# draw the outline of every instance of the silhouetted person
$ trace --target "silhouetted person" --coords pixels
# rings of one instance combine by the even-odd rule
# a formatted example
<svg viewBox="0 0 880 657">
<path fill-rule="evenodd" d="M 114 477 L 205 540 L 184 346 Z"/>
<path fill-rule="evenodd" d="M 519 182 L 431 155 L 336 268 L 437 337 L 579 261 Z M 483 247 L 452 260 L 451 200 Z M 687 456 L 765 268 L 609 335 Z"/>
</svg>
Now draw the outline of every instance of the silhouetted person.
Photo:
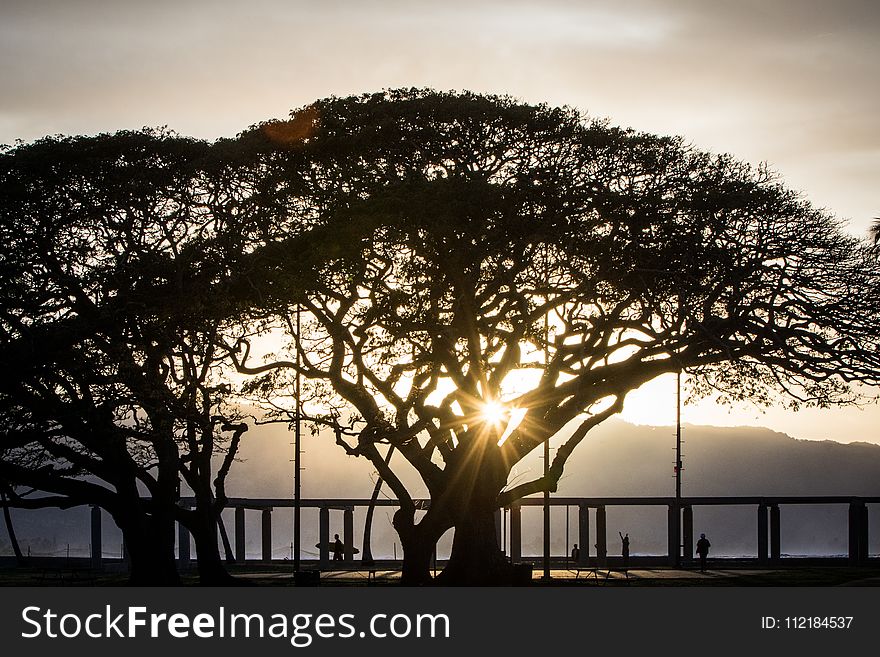
<svg viewBox="0 0 880 657">
<path fill-rule="evenodd" d="M 700 560 L 700 571 L 705 572 L 707 556 L 711 545 L 703 532 L 697 542 L 696 547 L 696 551 Z"/>
<path fill-rule="evenodd" d="M 571 560 L 574 564 L 579 562 L 579 549 L 578 544 L 574 544 L 574 545 L 571 551 Z"/>
<path fill-rule="evenodd" d="M 342 561 L 344 556 L 344 548 L 343 544 L 340 539 L 338 534 L 335 534 L 335 538 L 333 548 L 333 561 Z"/>
<path fill-rule="evenodd" d="M 618 531 L 622 544 L 622 560 L 624 568 L 628 567 L 628 563 L 630 550 L 630 542 L 628 534 L 624 535 Z"/>
</svg>

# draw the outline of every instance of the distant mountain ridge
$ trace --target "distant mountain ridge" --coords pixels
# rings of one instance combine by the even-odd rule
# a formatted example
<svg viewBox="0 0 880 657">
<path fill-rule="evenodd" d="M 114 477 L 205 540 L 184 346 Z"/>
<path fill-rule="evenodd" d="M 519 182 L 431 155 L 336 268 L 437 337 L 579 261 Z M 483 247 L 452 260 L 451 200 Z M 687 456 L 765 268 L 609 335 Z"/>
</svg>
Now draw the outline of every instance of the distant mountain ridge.
<svg viewBox="0 0 880 657">
<path fill-rule="evenodd" d="M 683 495 L 701 496 L 756 495 L 880 495 L 880 445 L 866 442 L 840 443 L 832 441 L 801 440 L 763 427 L 722 427 L 683 425 Z M 675 427 L 650 427 L 612 419 L 595 428 L 575 450 L 568 461 L 557 494 L 572 496 L 665 496 L 674 494 L 673 470 L 675 438 Z M 227 489 L 231 496 L 289 497 L 292 488 L 291 435 L 283 425 L 268 425 L 249 432 L 241 446 L 242 461 L 233 465 Z M 346 456 L 328 435 L 304 436 L 303 496 L 308 497 L 368 497 L 372 488 L 372 466 L 364 459 Z M 511 477 L 519 483 L 541 472 L 540 448 L 519 463 Z M 401 466 L 401 474 L 416 495 L 426 495 L 420 483 Z M 403 458 L 397 454 L 392 463 L 403 464 Z"/>
<path fill-rule="evenodd" d="M 762 427 L 716 427 L 685 425 L 683 429 L 683 496 L 880 496 L 880 445 L 864 442 L 804 441 Z M 555 496 L 670 496 L 674 494 L 673 468 L 675 437 L 674 427 L 637 426 L 613 419 L 597 427 L 572 454 Z M 254 428 L 242 443 L 242 461 L 233 465 L 226 489 L 230 497 L 292 497 L 291 435 L 282 424 Z M 329 436 L 304 436 L 303 497 L 308 498 L 368 498 L 373 486 L 372 466 L 365 460 L 346 456 Z M 846 505 L 802 508 L 783 507 L 783 552 L 837 555 L 846 551 Z M 19 511 L 14 513 L 19 540 L 40 553 L 63 554 L 69 542 L 72 554 L 88 554 L 88 509 L 65 510 Z M 755 546 L 755 509 L 741 506 L 724 508 L 695 507 L 695 531 L 708 531 L 717 554 L 749 554 Z M 665 549 L 665 508 L 608 508 L 609 552 L 614 553 L 617 530 L 630 532 L 633 554 L 662 554 Z M 523 554 L 540 553 L 539 509 L 531 509 L 523 515 Z M 390 513 L 378 512 L 374 532 L 376 554 L 389 553 L 396 538 L 390 526 Z M 553 554 L 567 554 L 564 510 L 556 509 L 553 518 Z M 542 466 L 537 449 L 515 471 L 516 484 L 540 473 Z M 290 519 L 279 510 L 276 553 L 284 556 Z M 104 548 L 111 556 L 119 551 L 117 533 L 106 516 Z M 249 519 L 248 554 L 259 555 L 257 516 Z M 413 475 L 401 469 L 415 496 L 427 496 Z M 304 512 L 304 535 L 307 539 L 318 530 L 310 513 Z M 871 528 L 880 527 L 880 505 L 869 506 Z M 0 526 L 0 555 L 12 553 L 4 528 Z M 880 531 L 871 530 L 871 553 L 880 551 Z M 356 537 L 362 528 L 362 511 L 356 512 Z M 573 521 L 569 519 L 569 532 L 575 532 Z"/>
<path fill-rule="evenodd" d="M 828 440 L 822 441 L 799 440 L 785 434 L 758 427 L 717 427 L 684 425 L 682 429 L 683 455 L 682 492 L 684 496 L 789 495 L 837 495 L 880 496 L 880 445 L 862 442 L 844 444 Z M 560 494 L 585 495 L 669 495 L 674 493 L 673 469 L 675 440 L 674 427 L 652 427 L 631 425 L 620 421 L 612 421 L 599 428 L 575 450 L 566 469 L 566 477 L 560 484 Z"/>
</svg>

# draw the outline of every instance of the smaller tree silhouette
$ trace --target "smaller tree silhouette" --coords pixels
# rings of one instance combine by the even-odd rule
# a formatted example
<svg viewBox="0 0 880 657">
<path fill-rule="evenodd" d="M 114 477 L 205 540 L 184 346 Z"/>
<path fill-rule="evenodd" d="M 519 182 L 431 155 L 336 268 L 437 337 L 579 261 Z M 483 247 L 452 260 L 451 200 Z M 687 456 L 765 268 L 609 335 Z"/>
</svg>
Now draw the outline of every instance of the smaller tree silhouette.
<svg viewBox="0 0 880 657">
<path fill-rule="evenodd" d="M 203 582 L 228 581 L 217 550 L 217 520 L 225 500 L 223 483 L 246 427 L 224 400 L 229 386 L 219 378 L 221 320 L 205 316 L 201 294 L 215 284 L 225 260 L 217 255 L 219 223 L 207 145 L 159 130 L 84 138 L 51 138 L 10 150 L 0 158 L 0 242 L 0 362 L 5 373 L 0 386 L 0 477 L 42 494 L 12 498 L 17 505 L 30 507 L 92 504 L 105 508 L 122 530 L 132 564 L 131 581 L 147 585 L 178 582 L 174 557 L 175 521 L 183 522 L 193 533 Z M 179 507 L 181 477 L 197 498 L 194 510 Z M 214 472 L 214 459 L 224 453 L 220 471 Z"/>
</svg>

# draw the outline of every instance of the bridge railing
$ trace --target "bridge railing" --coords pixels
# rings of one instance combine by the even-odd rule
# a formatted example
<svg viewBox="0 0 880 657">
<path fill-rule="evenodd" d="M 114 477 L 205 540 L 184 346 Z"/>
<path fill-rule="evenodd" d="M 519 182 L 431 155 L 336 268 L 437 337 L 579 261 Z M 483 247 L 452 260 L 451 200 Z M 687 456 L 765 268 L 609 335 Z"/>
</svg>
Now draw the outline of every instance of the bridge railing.
<svg viewBox="0 0 880 657">
<path fill-rule="evenodd" d="M 673 497 L 552 497 L 550 506 L 576 507 L 578 511 L 576 533 L 579 545 L 587 547 L 595 532 L 595 557 L 591 557 L 587 549 L 580 550 L 576 566 L 606 566 L 608 562 L 606 507 L 633 506 L 658 506 L 667 508 L 667 554 L 663 555 L 668 565 L 677 565 L 693 556 L 693 508 L 701 506 L 745 505 L 755 507 L 757 553 L 756 562 L 767 565 L 778 564 L 781 559 L 781 507 L 789 505 L 846 505 L 848 509 L 848 564 L 859 565 L 867 563 L 869 542 L 868 504 L 880 504 L 880 497 L 828 496 L 727 496 L 723 497 L 684 497 L 679 500 Z M 258 511 L 261 515 L 261 561 L 272 562 L 273 509 L 292 508 L 295 502 L 288 498 L 230 498 L 226 506 L 234 513 L 234 556 L 237 563 L 246 562 L 246 511 Z M 319 542 L 318 566 L 324 568 L 331 564 L 330 545 L 330 512 L 335 510 L 343 512 L 343 562 L 353 562 L 355 508 L 370 506 L 370 500 L 353 498 L 301 499 L 301 508 L 318 508 Z M 509 542 L 509 558 L 516 563 L 522 560 L 522 507 L 544 505 L 541 497 L 522 498 L 505 509 L 509 516 L 509 532 L 502 542 L 503 509 L 496 511 L 496 529 L 500 545 Z M 102 564 L 102 532 L 100 507 L 91 507 L 91 566 L 98 570 Z M 192 561 L 189 531 L 182 525 L 178 525 L 178 558 L 183 566 Z M 380 507 L 397 507 L 396 500 L 380 499 L 373 503 Z M 182 498 L 180 504 L 185 507 L 194 507 L 194 498 Z M 430 500 L 416 500 L 417 508 L 428 509 Z M 595 516 L 595 527 L 590 524 L 590 510 Z"/>
</svg>

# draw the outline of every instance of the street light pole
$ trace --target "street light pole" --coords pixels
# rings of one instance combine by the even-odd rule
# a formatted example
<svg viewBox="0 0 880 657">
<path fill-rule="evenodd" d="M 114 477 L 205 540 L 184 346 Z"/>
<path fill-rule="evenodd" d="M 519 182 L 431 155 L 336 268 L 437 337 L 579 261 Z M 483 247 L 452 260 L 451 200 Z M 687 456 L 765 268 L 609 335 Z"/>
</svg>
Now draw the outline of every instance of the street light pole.
<svg viewBox="0 0 880 657">
<path fill-rule="evenodd" d="M 677 408 L 676 409 L 676 465 L 675 469 L 676 477 L 676 487 L 675 494 L 677 506 L 681 504 L 681 478 L 682 466 L 681 443 L 681 373 L 679 370 L 676 380 L 677 384 L 676 391 Z"/>
<path fill-rule="evenodd" d="M 551 578 L 550 569 L 550 534 L 551 530 L 550 501 L 550 492 L 545 488 L 543 495 L 543 579 L 548 580 Z M 546 487 L 549 470 L 550 449 L 549 437 L 545 439 L 543 446 L 543 474 Z M 544 320 L 544 332 L 545 336 L 544 357 L 545 369 L 549 364 L 549 326 L 548 317 L 545 313 Z"/>
<path fill-rule="evenodd" d="M 675 543 L 676 547 L 674 562 L 676 567 L 681 567 L 682 540 L 681 521 L 682 506 L 681 495 L 682 463 L 681 446 L 681 371 L 679 370 L 676 376 L 676 443 L 675 466 L 675 529 L 677 534 Z"/>
<path fill-rule="evenodd" d="M 297 304 L 296 313 L 296 341 L 295 345 L 296 353 L 295 393 L 294 458 L 294 511 L 293 534 L 293 550 L 294 572 L 298 573 L 300 569 L 301 533 L 301 407 L 301 381 L 300 366 L 301 362 L 300 347 L 301 308 Z"/>
</svg>

